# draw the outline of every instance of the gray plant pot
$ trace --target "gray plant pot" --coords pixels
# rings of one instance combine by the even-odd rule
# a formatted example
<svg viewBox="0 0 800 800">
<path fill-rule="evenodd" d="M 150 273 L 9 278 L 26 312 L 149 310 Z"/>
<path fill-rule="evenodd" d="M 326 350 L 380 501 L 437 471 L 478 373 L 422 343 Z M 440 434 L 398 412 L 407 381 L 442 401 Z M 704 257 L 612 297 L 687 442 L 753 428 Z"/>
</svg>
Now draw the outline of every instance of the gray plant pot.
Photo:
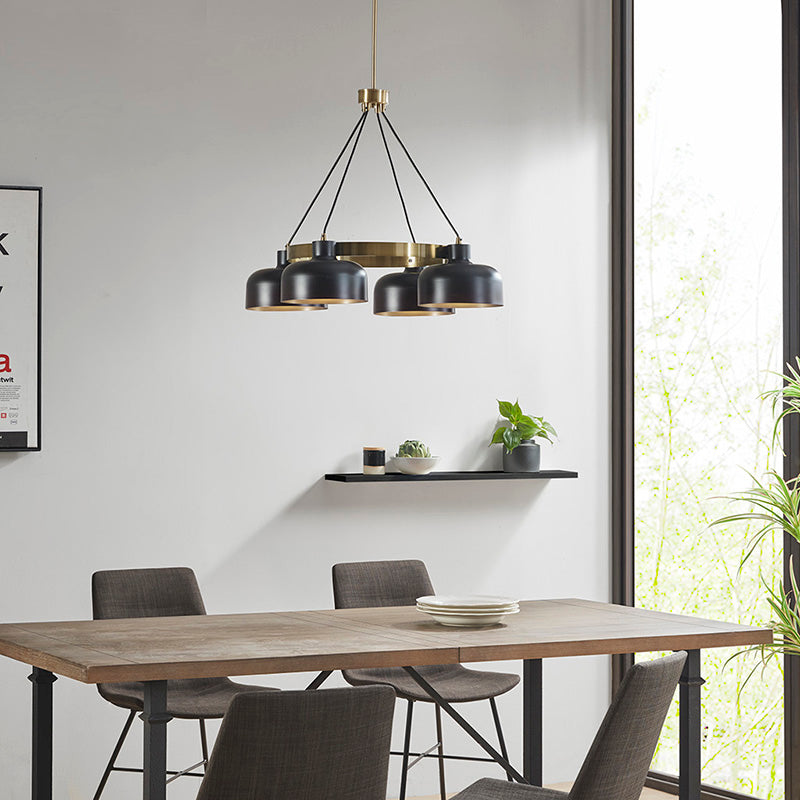
<svg viewBox="0 0 800 800">
<path fill-rule="evenodd" d="M 503 472 L 536 472 L 540 471 L 540 446 L 532 439 L 530 440 L 524 440 L 509 454 L 503 445 Z"/>
</svg>

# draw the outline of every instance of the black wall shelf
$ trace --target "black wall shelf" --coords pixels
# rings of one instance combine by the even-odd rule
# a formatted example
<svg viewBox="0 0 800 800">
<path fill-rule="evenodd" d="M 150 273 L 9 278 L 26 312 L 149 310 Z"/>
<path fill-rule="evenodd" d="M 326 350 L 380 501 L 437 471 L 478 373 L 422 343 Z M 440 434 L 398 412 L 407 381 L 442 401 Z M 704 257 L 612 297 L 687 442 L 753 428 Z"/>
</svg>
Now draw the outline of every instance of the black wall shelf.
<svg viewBox="0 0 800 800">
<path fill-rule="evenodd" d="M 512 473 L 499 471 L 476 471 L 432 472 L 425 475 L 407 475 L 400 473 L 388 473 L 384 475 L 366 475 L 359 473 L 334 473 L 325 475 L 325 480 L 348 483 L 363 483 L 447 481 L 504 480 L 538 480 L 549 479 L 578 478 L 578 473 L 574 471 L 560 470 L 544 470 L 537 472 L 516 472 Z"/>
</svg>

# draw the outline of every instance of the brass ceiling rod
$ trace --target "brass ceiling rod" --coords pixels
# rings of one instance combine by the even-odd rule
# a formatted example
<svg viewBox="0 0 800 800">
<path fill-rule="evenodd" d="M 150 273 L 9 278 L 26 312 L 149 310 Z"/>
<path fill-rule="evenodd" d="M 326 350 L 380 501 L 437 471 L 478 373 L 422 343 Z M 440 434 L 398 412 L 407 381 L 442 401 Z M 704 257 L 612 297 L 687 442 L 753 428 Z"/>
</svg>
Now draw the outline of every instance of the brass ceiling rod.
<svg viewBox="0 0 800 800">
<path fill-rule="evenodd" d="M 376 87 L 376 71 L 377 35 L 377 8 L 378 0 L 373 0 L 372 34 L 372 79 L 371 86 L 374 90 Z"/>
<path fill-rule="evenodd" d="M 376 76 L 377 70 L 377 22 L 378 0 L 373 0 L 372 37 L 372 55 L 371 88 L 363 89 L 358 89 L 358 100 L 361 104 L 363 112 L 374 108 L 376 112 L 382 112 L 388 103 L 389 97 L 389 91 L 384 89 L 378 89 Z"/>
</svg>

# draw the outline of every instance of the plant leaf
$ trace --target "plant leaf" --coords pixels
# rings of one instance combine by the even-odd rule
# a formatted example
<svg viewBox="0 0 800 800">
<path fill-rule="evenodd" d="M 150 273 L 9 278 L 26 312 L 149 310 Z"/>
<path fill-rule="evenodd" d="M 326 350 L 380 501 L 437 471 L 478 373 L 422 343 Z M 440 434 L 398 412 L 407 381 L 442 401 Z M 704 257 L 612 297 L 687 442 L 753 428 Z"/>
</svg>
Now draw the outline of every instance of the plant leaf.
<svg viewBox="0 0 800 800">
<path fill-rule="evenodd" d="M 527 439 L 531 439 L 540 433 L 540 429 L 537 426 L 531 425 L 518 424 L 517 429 L 520 435 L 521 440 Z"/>
<path fill-rule="evenodd" d="M 510 453 L 520 444 L 521 437 L 519 431 L 511 428 L 506 428 L 503 435 L 503 439 L 507 452 Z"/>
<path fill-rule="evenodd" d="M 503 443 L 504 439 L 504 432 L 508 429 L 504 426 L 500 426 L 494 433 L 491 440 L 490 445 L 492 444 Z"/>
<path fill-rule="evenodd" d="M 506 401 L 502 401 L 498 400 L 498 406 L 500 415 L 508 419 L 512 419 L 513 410 L 513 406 L 510 402 Z"/>
<path fill-rule="evenodd" d="M 763 523 L 755 533 L 750 535 L 746 543 L 745 551 L 740 559 L 739 574 L 745 564 L 761 542 L 770 532 L 782 530 L 800 542 L 800 489 L 797 479 L 786 480 L 774 470 L 769 470 L 763 482 L 751 474 L 750 476 L 755 486 L 750 489 L 724 496 L 729 500 L 749 505 L 749 510 L 739 513 L 725 516 L 713 521 L 711 525 L 756 521 Z"/>
</svg>

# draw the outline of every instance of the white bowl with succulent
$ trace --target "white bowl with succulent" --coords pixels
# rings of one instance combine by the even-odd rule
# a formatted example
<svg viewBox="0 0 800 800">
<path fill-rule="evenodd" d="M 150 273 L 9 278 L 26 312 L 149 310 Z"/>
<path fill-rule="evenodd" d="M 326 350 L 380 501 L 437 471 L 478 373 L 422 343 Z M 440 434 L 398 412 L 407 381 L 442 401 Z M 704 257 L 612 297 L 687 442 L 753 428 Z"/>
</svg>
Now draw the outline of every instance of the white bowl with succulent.
<svg viewBox="0 0 800 800">
<path fill-rule="evenodd" d="M 424 475 L 430 473 L 439 460 L 439 456 L 432 456 L 429 447 L 419 440 L 407 440 L 399 446 L 397 454 L 392 460 L 392 466 L 400 472 L 409 475 Z"/>
</svg>

